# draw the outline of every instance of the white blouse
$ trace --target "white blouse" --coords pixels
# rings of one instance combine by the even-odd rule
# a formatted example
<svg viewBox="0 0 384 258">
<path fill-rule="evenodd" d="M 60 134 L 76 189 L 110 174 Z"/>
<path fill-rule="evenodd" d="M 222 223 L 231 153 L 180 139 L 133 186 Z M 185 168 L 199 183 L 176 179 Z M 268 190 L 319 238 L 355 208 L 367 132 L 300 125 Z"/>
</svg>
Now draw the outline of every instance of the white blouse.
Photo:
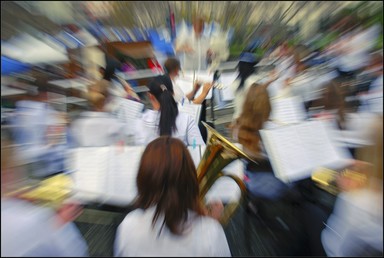
<svg viewBox="0 0 384 258">
<path fill-rule="evenodd" d="M 212 218 L 205 216 L 196 216 L 194 212 L 190 211 L 188 223 L 189 227 L 183 236 L 173 235 L 165 225 L 159 235 L 159 233 L 163 220 L 163 216 L 160 216 L 153 228 L 152 223 L 155 207 L 146 210 L 138 209 L 130 212 L 119 226 L 116 234 L 114 250 L 114 256 L 120 257 L 155 256 L 170 256 L 209 257 L 229 257 L 231 254 L 224 230 L 218 221 Z"/>
</svg>

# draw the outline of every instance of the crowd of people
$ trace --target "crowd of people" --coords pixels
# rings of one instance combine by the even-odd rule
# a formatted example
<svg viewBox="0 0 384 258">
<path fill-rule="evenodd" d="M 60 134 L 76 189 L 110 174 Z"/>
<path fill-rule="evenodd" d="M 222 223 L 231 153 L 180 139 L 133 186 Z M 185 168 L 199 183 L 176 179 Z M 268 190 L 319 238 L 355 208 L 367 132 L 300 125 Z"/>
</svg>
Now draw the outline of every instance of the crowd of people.
<svg viewBox="0 0 384 258">
<path fill-rule="evenodd" d="M 175 46 L 177 56 L 169 57 L 163 65 L 165 73 L 155 77 L 146 84 L 149 90 L 145 95 L 138 96 L 131 85 L 116 76 L 116 66 L 107 63 L 100 80 L 89 86 L 84 96 L 90 107 L 69 123 L 66 115 L 52 109 L 42 97 L 28 97 L 17 103 L 15 113 L 7 122 L 9 133 L 2 133 L 2 256 L 88 256 L 88 246 L 73 222 L 82 210 L 77 205 L 66 203 L 55 211 L 40 207 L 14 194 L 9 190 L 23 184 L 23 177 L 43 178 L 59 173 L 70 173 L 66 169 L 67 155 L 70 148 L 125 145 L 127 137 L 132 137 L 131 145 L 146 146 L 140 161 L 136 182 L 138 193 L 133 209 L 119 225 L 114 243 L 114 256 L 232 256 L 220 219 L 224 205 L 208 206 L 200 200 L 196 168 L 186 146 L 206 144 L 206 133 L 201 126 L 204 116 L 198 121 L 190 115 L 179 111 L 178 105 L 188 102 L 194 104 L 203 104 L 213 86 L 212 82 L 191 81 L 191 91 L 185 94 L 177 84 L 177 78 L 181 70 L 206 70 L 209 65 L 208 59 L 216 54 L 209 47 L 209 39 L 201 37 L 205 21 L 196 19 L 190 38 L 177 39 Z M 336 124 L 338 130 L 352 130 L 356 123 L 363 123 L 365 128 L 357 127 L 359 136 L 368 143 L 363 147 L 353 148 L 354 164 L 346 169 L 360 175 L 364 180 L 356 181 L 342 173 L 336 178 L 340 191 L 333 212 L 310 221 L 312 213 L 322 214 L 310 203 L 303 201 L 303 222 L 308 224 L 311 251 L 309 255 L 352 256 L 383 255 L 382 127 L 383 85 L 382 53 L 373 53 L 372 43 L 378 35 L 376 25 L 365 29 L 361 26 L 341 27 L 340 38 L 315 56 L 304 46 L 291 46 L 285 43 L 259 61 L 252 52 L 245 52 L 238 58 L 237 77 L 230 87 L 234 96 L 234 113 L 230 125 L 231 133 L 230 140 L 239 143 L 247 154 L 255 160 L 262 162 L 268 160 L 259 130 L 276 126 L 278 121 L 271 120 L 272 101 L 295 96 L 301 100 L 307 114 L 307 119 L 321 119 Z M 141 103 L 145 97 L 151 105 L 130 123 L 125 123 L 117 116 L 119 107 L 116 103 L 121 98 Z M 54 130 L 55 140 L 49 140 L 46 133 Z M 272 64 L 272 69 L 261 71 L 264 63 Z M 246 164 L 245 173 L 253 174 L 250 164 Z M 357 113 L 358 120 L 350 120 Z M 57 139 L 61 134 L 66 139 Z"/>
</svg>

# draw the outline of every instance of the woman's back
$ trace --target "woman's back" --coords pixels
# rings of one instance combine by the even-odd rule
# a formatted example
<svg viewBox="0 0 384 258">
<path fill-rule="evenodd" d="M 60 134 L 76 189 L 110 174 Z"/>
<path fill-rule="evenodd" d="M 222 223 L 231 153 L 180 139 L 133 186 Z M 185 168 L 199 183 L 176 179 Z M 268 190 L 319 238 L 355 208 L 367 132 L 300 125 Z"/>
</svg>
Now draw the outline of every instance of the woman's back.
<svg viewBox="0 0 384 258">
<path fill-rule="evenodd" d="M 208 257 L 221 256 L 231 256 L 230 250 L 226 238 L 223 228 L 217 220 L 206 216 L 198 216 L 190 210 L 189 215 L 188 223 L 190 227 L 186 230 L 185 234 L 180 236 L 172 234 L 165 226 L 159 235 L 158 233 L 161 227 L 162 217 L 158 220 L 154 227 L 152 227 L 152 219 L 154 215 L 155 208 L 153 207 L 146 210 L 137 209 L 128 214 L 117 230 L 115 245 L 114 256 L 204 256 Z"/>
</svg>

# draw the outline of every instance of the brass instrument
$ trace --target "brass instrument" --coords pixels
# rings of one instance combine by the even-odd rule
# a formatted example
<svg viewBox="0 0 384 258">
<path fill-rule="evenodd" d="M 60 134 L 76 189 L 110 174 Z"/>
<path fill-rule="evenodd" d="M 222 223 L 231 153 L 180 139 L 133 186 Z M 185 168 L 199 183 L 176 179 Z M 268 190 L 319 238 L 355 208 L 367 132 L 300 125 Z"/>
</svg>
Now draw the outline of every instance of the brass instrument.
<svg viewBox="0 0 384 258">
<path fill-rule="evenodd" d="M 245 197 L 246 191 L 245 185 L 241 179 L 234 175 L 227 175 L 223 174 L 222 169 L 236 159 L 243 158 L 253 161 L 249 156 L 207 124 L 202 122 L 207 129 L 208 133 L 208 138 L 207 145 L 197 169 L 197 173 L 200 190 L 200 198 L 204 201 L 205 196 L 217 179 L 224 176 L 232 178 L 238 185 L 241 191 L 241 197 L 239 202 L 235 202 L 229 203 L 225 206 L 223 214 L 220 219 L 221 225 L 226 225 L 242 201 Z"/>
<path fill-rule="evenodd" d="M 364 184 L 369 180 L 365 174 L 355 171 L 352 169 L 345 169 L 339 172 L 325 168 L 319 168 L 312 174 L 311 178 L 315 183 L 318 187 L 334 195 L 338 195 L 341 190 L 337 183 L 338 177 L 344 177 L 360 184 Z"/>
</svg>

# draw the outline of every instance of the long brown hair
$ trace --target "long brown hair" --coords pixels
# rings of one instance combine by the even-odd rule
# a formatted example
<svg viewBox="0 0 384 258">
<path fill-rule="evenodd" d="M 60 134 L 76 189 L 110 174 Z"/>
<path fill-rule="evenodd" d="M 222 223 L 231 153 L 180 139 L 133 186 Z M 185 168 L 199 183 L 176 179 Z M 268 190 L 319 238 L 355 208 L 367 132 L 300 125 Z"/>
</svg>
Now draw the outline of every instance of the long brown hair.
<svg viewBox="0 0 384 258">
<path fill-rule="evenodd" d="M 188 150 L 181 140 L 167 136 L 161 136 L 148 144 L 141 158 L 137 179 L 138 197 L 135 204 L 139 208 L 146 209 L 152 206 L 156 205 L 156 210 L 152 221 L 154 225 L 161 214 L 165 217 L 162 225 L 166 225 L 172 233 L 179 235 L 184 232 L 188 216 L 188 210 L 195 211 L 198 215 L 203 215 L 203 209 L 199 197 L 199 185 L 197 179 L 197 175 L 195 166 Z"/>
<path fill-rule="evenodd" d="M 259 143 L 260 141 L 259 130 L 262 129 L 263 125 L 269 118 L 271 110 L 271 104 L 269 99 L 269 95 L 267 89 L 266 90 L 267 85 L 262 85 L 254 83 L 252 84 L 247 92 L 245 100 L 243 106 L 242 112 L 240 116 L 237 120 L 238 134 L 238 139 L 239 143 L 243 145 L 244 148 L 250 152 L 250 155 L 256 158 L 259 156 L 260 150 Z"/>
</svg>

